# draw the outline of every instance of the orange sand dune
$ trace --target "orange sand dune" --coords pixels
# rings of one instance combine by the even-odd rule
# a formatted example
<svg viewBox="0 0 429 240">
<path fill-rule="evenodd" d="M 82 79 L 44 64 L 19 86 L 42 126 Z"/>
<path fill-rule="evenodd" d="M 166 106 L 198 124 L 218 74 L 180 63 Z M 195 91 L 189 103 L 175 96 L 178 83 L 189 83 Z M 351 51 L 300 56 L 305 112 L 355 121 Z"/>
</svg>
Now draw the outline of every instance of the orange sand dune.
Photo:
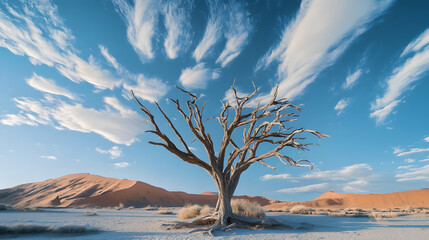
<svg viewBox="0 0 429 240">
<path fill-rule="evenodd" d="M 14 205 L 52 207 L 50 206 L 65 207 L 73 206 L 88 207 L 93 206 L 110 207 L 119 205 L 141 207 L 149 205 L 155 206 L 183 206 L 187 204 L 205 204 L 214 205 L 217 200 L 217 194 L 189 194 L 182 192 L 172 192 L 138 181 L 114 179 L 85 173 L 81 174 L 72 174 L 57 178 L 44 181 L 20 185 L 12 188 L 0 190 L 0 203 L 12 204 Z M 255 201 L 262 205 L 266 205 L 275 202 L 264 197 L 238 196 L 235 198 L 243 198 Z"/>
<path fill-rule="evenodd" d="M 275 203 L 264 206 L 265 209 L 276 209 L 284 207 L 291 207 L 297 205 L 302 205 L 315 208 L 347 208 L 351 207 L 360 208 L 405 208 L 410 207 L 417 208 L 422 207 L 429 208 L 429 189 L 421 189 L 419 190 L 415 190 L 382 194 L 363 194 L 345 193 L 327 192 L 321 195 L 312 201 L 294 202 L 285 202 Z"/>
</svg>

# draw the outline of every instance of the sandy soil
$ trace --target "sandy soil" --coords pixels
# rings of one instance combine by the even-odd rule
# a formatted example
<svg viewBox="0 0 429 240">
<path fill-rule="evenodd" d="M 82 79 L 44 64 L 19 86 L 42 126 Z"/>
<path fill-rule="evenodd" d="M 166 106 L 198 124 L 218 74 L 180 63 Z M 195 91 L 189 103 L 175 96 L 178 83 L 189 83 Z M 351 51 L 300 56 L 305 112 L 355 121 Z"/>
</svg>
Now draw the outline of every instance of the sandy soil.
<svg viewBox="0 0 429 240">
<path fill-rule="evenodd" d="M 8 210 L 0 212 L 0 226 L 8 226 L 19 223 L 48 225 L 52 226 L 79 225 L 98 228 L 102 231 L 95 234 L 66 236 L 62 235 L 20 235 L 13 239 L 133 239 L 207 239 L 207 237 L 199 233 L 189 234 L 187 229 L 179 230 L 167 230 L 162 224 L 178 220 L 176 215 L 160 215 L 155 211 L 146 211 L 141 209 L 123 210 L 96 209 L 97 215 L 93 216 L 87 216 L 87 209 L 68 209 L 47 209 L 37 212 L 20 212 Z M 279 213 L 267 213 L 267 215 L 286 222 L 292 226 L 294 230 L 241 230 L 235 229 L 228 232 L 218 232 L 214 239 L 330 239 L 387 239 L 391 240 L 398 239 L 426 239 L 429 234 L 429 217 L 425 215 L 414 215 L 388 219 L 382 222 L 377 222 L 368 218 L 336 217 L 325 216 L 283 215 Z"/>
</svg>

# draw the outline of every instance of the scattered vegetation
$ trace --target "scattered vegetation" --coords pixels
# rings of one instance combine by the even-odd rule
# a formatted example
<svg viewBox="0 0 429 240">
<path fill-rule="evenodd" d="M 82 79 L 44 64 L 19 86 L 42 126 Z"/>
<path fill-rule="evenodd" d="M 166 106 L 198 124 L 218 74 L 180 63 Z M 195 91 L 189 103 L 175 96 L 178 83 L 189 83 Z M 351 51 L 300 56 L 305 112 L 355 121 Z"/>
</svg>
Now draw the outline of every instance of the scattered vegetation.
<svg viewBox="0 0 429 240">
<path fill-rule="evenodd" d="M 159 207 L 155 206 L 153 207 L 149 205 L 144 208 L 143 209 L 143 210 L 150 211 L 155 211 L 159 210 Z"/>
<path fill-rule="evenodd" d="M 120 210 L 124 208 L 124 204 L 123 203 L 119 203 L 119 205 L 114 207 L 114 210 Z"/>
<path fill-rule="evenodd" d="M 310 208 L 303 205 L 296 205 L 292 207 L 289 212 L 291 214 L 312 214 L 316 211 L 312 208 Z"/>
<path fill-rule="evenodd" d="M 169 215 L 173 214 L 173 212 L 165 208 L 160 208 L 157 212 L 158 214 Z"/>
<path fill-rule="evenodd" d="M 199 216 L 201 212 L 202 208 L 200 205 L 196 204 L 192 205 L 187 205 L 182 208 L 178 211 L 178 215 L 180 219 L 184 220 L 186 219 L 190 219 Z"/>
<path fill-rule="evenodd" d="M 235 199 L 231 201 L 232 213 L 242 216 L 262 219 L 265 215 L 265 212 L 259 204 L 243 199 Z M 204 216 L 209 214 L 213 212 L 213 209 L 208 205 L 201 206 L 197 204 L 192 205 L 187 205 L 179 210 L 178 215 L 180 219 L 184 220 L 194 218 L 198 216 Z"/>
<path fill-rule="evenodd" d="M 75 234 L 94 233 L 98 231 L 97 229 L 89 228 L 82 226 L 71 225 L 61 226 L 51 226 L 32 224 L 16 224 L 11 226 L 0 226 L 0 235 L 8 235 L 31 234 L 51 233 L 62 234 Z"/>
<path fill-rule="evenodd" d="M 96 210 L 94 209 L 88 209 L 86 212 L 86 216 L 97 216 L 98 215 Z"/>
<path fill-rule="evenodd" d="M 0 204 L 0 210 L 7 210 L 7 206 L 3 204 Z"/>
<path fill-rule="evenodd" d="M 13 209 L 19 211 L 27 211 L 25 212 L 32 211 L 40 211 L 42 210 L 38 207 L 34 206 L 23 205 L 21 204 L 17 204 L 13 206 Z"/>
<path fill-rule="evenodd" d="M 264 211 L 258 203 L 249 201 L 244 199 L 233 199 L 231 202 L 232 211 L 236 214 L 241 216 L 257 218 L 261 219 L 261 218 L 265 217 L 265 213 Z"/>
<path fill-rule="evenodd" d="M 135 209 L 135 207 L 133 206 L 129 206 L 128 209 Z"/>
</svg>

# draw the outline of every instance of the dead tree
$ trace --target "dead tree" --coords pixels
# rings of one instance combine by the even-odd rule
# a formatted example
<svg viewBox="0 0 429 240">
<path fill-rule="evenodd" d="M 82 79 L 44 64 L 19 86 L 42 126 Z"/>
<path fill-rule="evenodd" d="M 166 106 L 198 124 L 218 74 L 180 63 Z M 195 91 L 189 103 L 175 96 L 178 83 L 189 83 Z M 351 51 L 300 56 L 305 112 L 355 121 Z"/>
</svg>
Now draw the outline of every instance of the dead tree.
<svg viewBox="0 0 429 240">
<path fill-rule="evenodd" d="M 207 161 L 202 160 L 193 153 L 179 131 L 157 102 L 155 104 L 159 111 L 168 123 L 182 145 L 181 149 L 162 131 L 151 112 L 132 94 L 155 129 L 146 131 L 158 136 L 161 142 L 148 141 L 150 144 L 161 146 L 175 155 L 185 162 L 199 166 L 209 173 L 218 188 L 218 199 L 214 213 L 196 219 L 191 222 L 176 224 L 175 228 L 196 226 L 205 223 L 214 223 L 210 228 L 204 229 L 210 234 L 216 230 L 224 230 L 236 227 L 253 225 L 264 226 L 279 226 L 283 224 L 272 219 L 256 219 L 239 216 L 232 212 L 231 200 L 239 181 L 241 174 L 253 164 L 257 162 L 269 168 L 276 169 L 263 160 L 276 156 L 284 165 L 312 167 L 307 160 L 295 160 L 281 152 L 287 147 L 305 151 L 310 143 L 301 143 L 304 138 L 298 136 L 304 133 L 309 133 L 321 138 L 328 136 L 315 131 L 301 128 L 297 129 L 285 126 L 286 123 L 297 120 L 298 114 L 284 112 L 290 109 L 300 111 L 299 107 L 291 104 L 285 99 L 277 99 L 277 87 L 270 101 L 264 104 L 258 104 L 252 108 L 247 106 L 258 91 L 254 84 L 254 92 L 244 97 L 239 97 L 235 88 L 231 87 L 234 94 L 235 101 L 232 105 L 228 102 L 221 102 L 223 107 L 220 116 L 208 118 L 218 120 L 224 132 L 219 148 L 216 152 L 211 134 L 206 131 L 203 115 L 205 103 L 200 107 L 197 103 L 197 96 L 178 87 L 177 88 L 188 95 L 190 99 L 186 101 L 187 111 L 184 111 L 178 100 L 171 99 L 175 104 L 178 111 L 183 117 L 196 140 L 202 143 L 207 154 Z M 233 137 L 234 131 L 243 129 L 242 136 L 242 141 L 239 145 Z M 271 150 L 260 154 L 257 149 L 263 144 L 271 145 Z M 234 112 L 234 117 L 229 115 L 230 110 Z"/>
</svg>

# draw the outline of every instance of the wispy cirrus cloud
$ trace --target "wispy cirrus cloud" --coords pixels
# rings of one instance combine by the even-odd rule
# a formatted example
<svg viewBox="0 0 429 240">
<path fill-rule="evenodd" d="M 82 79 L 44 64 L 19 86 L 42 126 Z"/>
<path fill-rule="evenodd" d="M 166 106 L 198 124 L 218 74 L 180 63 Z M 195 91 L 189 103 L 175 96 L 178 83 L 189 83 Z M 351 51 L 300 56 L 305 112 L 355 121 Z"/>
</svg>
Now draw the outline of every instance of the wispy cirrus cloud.
<svg viewBox="0 0 429 240">
<path fill-rule="evenodd" d="M 217 0 L 213 1 L 208 1 L 209 9 L 210 10 L 209 19 L 202 39 L 194 51 L 193 55 L 198 64 L 199 62 L 207 56 L 215 45 L 223 36 L 226 40 L 225 47 L 215 61 L 219 64 L 223 67 L 227 66 L 229 63 L 239 55 L 248 41 L 249 35 L 253 28 L 249 15 L 243 3 L 235 0 L 229 2 L 225 4 Z"/>
<path fill-rule="evenodd" d="M 429 142 L 429 137 L 425 137 L 427 138 L 424 138 L 424 141 Z"/>
<path fill-rule="evenodd" d="M 221 37 L 222 33 L 222 5 L 219 0 L 215 0 L 213 1 L 207 1 L 209 8 L 210 13 L 209 14 L 209 18 L 205 30 L 202 40 L 199 43 L 193 53 L 193 55 L 197 63 L 201 61 Z"/>
<path fill-rule="evenodd" d="M 345 108 L 350 104 L 350 99 L 348 98 L 344 98 L 340 100 L 339 100 L 335 107 L 333 108 L 337 111 L 337 115 L 339 115 L 343 113 Z"/>
<path fill-rule="evenodd" d="M 315 192 L 322 192 L 327 191 L 329 184 L 327 183 L 322 183 L 318 184 L 315 184 L 298 187 L 290 188 L 288 188 L 277 190 L 277 192 L 284 193 L 296 193 Z"/>
<path fill-rule="evenodd" d="M 127 162 L 117 162 L 119 163 L 114 163 L 114 166 L 117 168 L 124 168 L 129 166 L 130 164 Z"/>
<path fill-rule="evenodd" d="M 91 55 L 88 61 L 82 59 L 77 53 L 73 46 L 74 37 L 69 29 L 64 26 L 63 22 L 58 13 L 57 7 L 49 1 L 24 1 L 22 7 L 13 7 L 6 4 L 0 7 L 0 47 L 6 48 L 14 54 L 23 56 L 27 56 L 30 62 L 35 65 L 39 65 L 43 64 L 51 67 L 55 67 L 62 75 L 77 83 L 84 81 L 90 83 L 98 89 L 112 89 L 120 85 L 120 81 L 111 74 L 96 63 Z"/>
<path fill-rule="evenodd" d="M 100 153 L 102 154 L 106 154 L 110 155 L 110 158 L 113 159 L 117 158 L 122 156 L 122 149 L 119 148 L 119 146 L 113 146 L 112 148 L 105 150 L 101 149 L 97 147 L 95 150 Z"/>
<path fill-rule="evenodd" d="M 401 156 L 405 156 L 414 154 L 418 153 L 429 152 L 429 148 L 413 148 L 408 151 L 401 152 L 396 155 L 396 156 L 400 157 Z"/>
<path fill-rule="evenodd" d="M 346 80 L 342 86 L 343 89 L 349 89 L 353 87 L 357 82 L 362 73 L 362 69 L 359 69 L 354 72 L 350 74 L 346 77 Z"/>
<path fill-rule="evenodd" d="M 56 156 L 48 155 L 43 155 L 39 157 L 42 158 L 52 160 L 56 160 L 57 159 Z"/>
<path fill-rule="evenodd" d="M 22 97 L 14 99 L 21 112 L 17 114 L 7 114 L 0 119 L 0 123 L 6 125 L 28 125 L 37 126 L 38 124 L 45 125 L 51 125 L 58 129 L 66 129 L 88 133 L 95 133 L 115 143 L 129 145 L 137 140 L 137 136 L 143 133 L 147 128 L 143 118 L 136 112 L 124 106 L 114 97 L 104 97 L 105 109 L 98 110 L 93 108 L 87 108 L 79 104 L 70 104 L 57 100 L 51 103 L 44 102 Z"/>
<path fill-rule="evenodd" d="M 190 13 L 193 7 L 193 1 L 179 0 L 177 1 L 167 1 L 162 8 L 162 13 L 164 17 L 165 26 L 167 31 L 167 35 L 164 42 L 164 45 L 167 56 L 171 59 L 175 59 L 178 55 L 181 50 L 183 51 L 187 50 L 191 42 L 191 36 Z"/>
<path fill-rule="evenodd" d="M 395 181 L 399 182 L 410 181 L 415 181 L 420 180 L 429 181 L 429 165 L 427 165 L 417 168 L 411 168 L 407 169 L 407 172 L 403 173 L 397 174 L 394 176 L 398 179 Z"/>
<path fill-rule="evenodd" d="M 391 76 L 386 81 L 387 86 L 383 95 L 376 98 L 375 102 L 371 104 L 371 112 L 370 117 L 375 119 L 377 124 L 383 123 L 387 117 L 391 114 L 396 106 L 403 101 L 401 97 L 405 92 L 411 89 L 412 84 L 416 82 L 424 76 L 429 71 L 429 29 L 426 29 L 421 35 L 414 40 L 406 47 L 401 55 L 400 59 L 404 61 L 402 65 L 394 69 Z"/>
<path fill-rule="evenodd" d="M 250 33 L 252 30 L 252 26 L 249 14 L 246 10 L 243 4 L 237 1 L 230 1 L 228 7 L 228 18 L 226 29 L 224 35 L 227 41 L 225 47 L 217 59 L 215 63 L 220 63 L 223 68 L 227 65 L 240 54 L 246 44 L 247 44 Z"/>
<path fill-rule="evenodd" d="M 127 37 L 129 42 L 139 56 L 141 61 L 144 62 L 153 59 L 155 54 L 153 48 L 153 38 L 156 30 L 157 18 L 160 8 L 160 2 L 155 0 L 134 0 L 134 7 L 127 0 L 114 0 L 117 9 L 123 18 L 127 26 Z"/>
<path fill-rule="evenodd" d="M 76 100 L 76 96 L 67 89 L 57 85 L 54 80 L 48 79 L 40 76 L 34 73 L 32 74 L 34 75 L 26 80 L 27 84 L 36 89 L 40 91 L 52 94 L 64 96 L 72 100 Z"/>
<path fill-rule="evenodd" d="M 271 49 L 257 64 L 256 70 L 267 67 L 274 62 L 278 62 L 277 74 L 279 85 L 279 96 L 292 99 L 301 94 L 308 85 L 312 83 L 323 70 L 335 63 L 339 56 L 350 46 L 352 42 L 369 28 L 374 20 L 388 9 L 392 2 L 389 0 L 379 1 L 375 0 L 355 1 L 329 0 L 327 1 L 303 1 L 297 15 L 293 21 L 286 26 L 281 40 L 279 44 Z M 329 11 L 329 15 L 325 14 Z"/>
<path fill-rule="evenodd" d="M 183 70 L 179 79 L 179 80 L 184 87 L 188 89 L 197 89 L 206 88 L 208 82 L 211 80 L 217 79 L 219 77 L 220 71 L 217 69 L 212 69 L 205 66 L 205 63 L 200 63 L 192 67 L 190 67 Z"/>
<path fill-rule="evenodd" d="M 348 192 L 367 192 L 366 188 L 370 185 L 370 180 L 377 177 L 372 168 L 372 167 L 367 164 L 363 163 L 343 167 L 343 168 L 334 170 L 318 171 L 313 172 L 299 176 L 294 176 L 290 174 L 281 174 L 275 175 L 269 174 L 265 175 L 260 179 L 265 180 L 282 179 L 294 182 L 299 182 L 324 181 L 323 185 L 316 184 L 295 188 L 282 189 L 278 191 L 291 193 L 296 192 L 306 192 L 319 190 L 319 191 L 333 190 L 338 190 Z"/>
</svg>

